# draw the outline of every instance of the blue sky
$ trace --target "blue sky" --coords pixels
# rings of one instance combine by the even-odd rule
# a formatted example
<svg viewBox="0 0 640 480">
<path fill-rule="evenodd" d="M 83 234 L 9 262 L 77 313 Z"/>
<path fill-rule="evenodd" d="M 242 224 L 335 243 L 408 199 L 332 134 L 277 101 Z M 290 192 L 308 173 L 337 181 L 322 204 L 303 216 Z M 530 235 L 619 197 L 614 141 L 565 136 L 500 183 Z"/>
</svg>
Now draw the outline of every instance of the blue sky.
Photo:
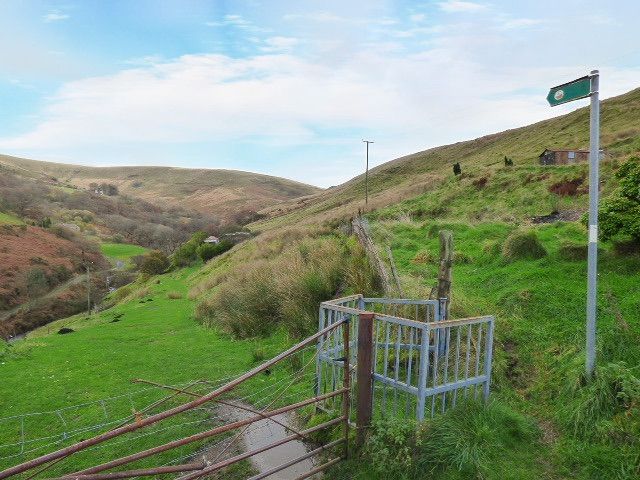
<svg viewBox="0 0 640 480">
<path fill-rule="evenodd" d="M 193 0 L 51 1 L 5 0 L 0 3 L 0 152 L 37 159 L 93 165 L 165 165 L 247 170 L 282 176 L 321 186 L 336 185 L 363 171 L 364 162 L 363 138 L 372 138 L 371 165 L 376 165 L 405 154 L 527 124 L 584 106 L 586 100 L 551 109 L 544 101 L 548 88 L 600 68 L 602 97 L 616 95 L 640 86 L 640 2 L 634 1 L 422 1 L 197 1 Z"/>
</svg>

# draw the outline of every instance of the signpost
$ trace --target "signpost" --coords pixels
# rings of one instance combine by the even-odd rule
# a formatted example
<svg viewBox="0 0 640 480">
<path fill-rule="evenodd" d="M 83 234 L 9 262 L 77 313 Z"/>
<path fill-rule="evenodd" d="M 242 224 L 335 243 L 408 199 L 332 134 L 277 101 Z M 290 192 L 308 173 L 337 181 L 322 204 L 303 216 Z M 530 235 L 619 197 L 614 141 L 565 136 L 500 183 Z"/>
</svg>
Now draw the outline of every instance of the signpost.
<svg viewBox="0 0 640 480">
<path fill-rule="evenodd" d="M 599 118 L 600 114 L 599 93 L 599 70 L 593 70 L 589 75 L 561 85 L 551 88 L 547 97 L 549 104 L 553 107 L 564 103 L 583 98 L 590 97 L 591 101 L 590 122 L 590 142 L 589 197 L 590 202 L 589 209 L 588 255 L 587 317 L 586 326 L 586 372 L 588 377 L 592 377 L 595 366 L 597 287 L 597 257 L 598 223 L 599 171 L 600 152 L 599 143 Z"/>
</svg>

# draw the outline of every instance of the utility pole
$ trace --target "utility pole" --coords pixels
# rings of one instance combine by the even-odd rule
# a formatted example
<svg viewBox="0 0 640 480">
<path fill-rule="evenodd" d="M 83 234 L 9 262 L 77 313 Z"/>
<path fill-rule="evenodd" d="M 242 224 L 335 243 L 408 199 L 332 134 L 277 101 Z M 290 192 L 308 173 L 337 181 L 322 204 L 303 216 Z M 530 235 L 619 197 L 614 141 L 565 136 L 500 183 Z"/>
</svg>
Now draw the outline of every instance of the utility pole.
<svg viewBox="0 0 640 480">
<path fill-rule="evenodd" d="M 362 140 L 366 145 L 366 163 L 365 184 L 365 208 L 368 204 L 368 175 L 369 155 L 369 144 L 374 143 L 375 142 L 367 140 Z"/>
<path fill-rule="evenodd" d="M 586 374 L 589 379 L 593 376 L 596 360 L 596 326 L 597 304 L 597 259 L 598 225 L 599 177 L 600 150 L 599 139 L 600 108 L 599 97 L 599 70 L 592 70 L 590 74 L 570 82 L 551 88 L 547 97 L 548 102 L 552 107 L 558 105 L 583 98 L 590 97 L 590 135 L 589 202 L 588 259 L 587 290 L 586 315 Z"/>
<path fill-rule="evenodd" d="M 82 261 L 86 270 L 87 290 L 87 314 L 91 316 L 91 293 L 90 274 L 89 263 L 87 259 L 86 261 L 84 250 L 82 250 Z"/>
</svg>

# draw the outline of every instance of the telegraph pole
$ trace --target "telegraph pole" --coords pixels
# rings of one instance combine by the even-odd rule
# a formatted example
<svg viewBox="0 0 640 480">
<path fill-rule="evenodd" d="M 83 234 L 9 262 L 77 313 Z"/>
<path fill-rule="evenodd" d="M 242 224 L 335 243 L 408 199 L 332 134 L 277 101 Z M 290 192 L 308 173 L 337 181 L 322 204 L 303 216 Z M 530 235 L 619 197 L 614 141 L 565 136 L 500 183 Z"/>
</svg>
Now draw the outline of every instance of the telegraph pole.
<svg viewBox="0 0 640 480">
<path fill-rule="evenodd" d="M 374 143 L 373 141 L 366 140 L 362 140 L 366 145 L 366 162 L 365 183 L 365 208 L 368 204 L 368 175 L 369 155 L 369 144 Z"/>
<path fill-rule="evenodd" d="M 89 263 L 87 259 L 86 261 L 84 250 L 82 250 L 82 259 L 84 266 L 86 270 L 87 288 L 87 314 L 91 316 L 91 291 L 90 276 Z"/>
</svg>

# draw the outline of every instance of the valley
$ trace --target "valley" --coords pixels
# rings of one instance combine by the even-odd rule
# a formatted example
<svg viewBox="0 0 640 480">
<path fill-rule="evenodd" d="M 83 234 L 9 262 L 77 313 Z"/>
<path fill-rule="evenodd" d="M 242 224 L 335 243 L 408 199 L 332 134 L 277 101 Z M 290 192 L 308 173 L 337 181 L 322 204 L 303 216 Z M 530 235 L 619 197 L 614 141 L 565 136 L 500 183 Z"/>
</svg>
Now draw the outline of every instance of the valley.
<svg viewBox="0 0 640 480">
<path fill-rule="evenodd" d="M 140 391 L 131 379 L 143 378 L 167 385 L 185 385 L 201 378 L 214 382 L 240 374 L 317 330 L 317 308 L 320 301 L 356 293 L 381 295 L 381 286 L 361 246 L 350 234 L 350 219 L 361 210 L 369 223 L 377 250 L 391 250 L 404 292 L 412 298 L 428 298 L 437 279 L 439 230 L 453 231 L 454 245 L 452 316 L 496 315 L 494 372 L 490 406 L 454 410 L 418 426 L 388 420 L 374 424 L 367 448 L 329 470 L 326 478 L 347 479 L 424 478 L 425 471 L 444 479 L 635 479 L 640 471 L 640 376 L 636 368 L 640 363 L 640 251 L 636 242 L 621 234 L 601 241 L 598 341 L 599 373 L 595 382 L 586 383 L 583 376 L 586 229 L 582 220 L 588 201 L 586 164 L 541 166 L 536 157 L 548 146 L 584 147 L 587 113 L 582 110 L 526 127 L 421 152 L 383 164 L 370 172 L 370 204 L 365 211 L 363 177 L 321 192 L 306 190 L 301 198 L 283 199 L 257 212 L 260 218 L 244 218 L 253 236 L 205 262 L 194 253 L 184 266 L 175 264 L 163 274 L 144 274 L 106 296 L 102 311 L 59 319 L 29 333 L 25 340 L 3 345 L 0 351 L 0 408 L 3 417 L 45 411 Z M 617 197 L 626 180 L 619 175 L 640 152 L 640 88 L 603 102 L 602 145 L 609 155 L 602 163 L 601 191 L 604 199 Z M 99 252 L 111 261 L 126 262 L 150 248 L 122 229 L 124 244 L 112 241 L 117 229 L 102 237 Z M 292 375 L 284 366 L 258 378 L 237 395 L 243 396 Z M 304 398 L 313 388 L 313 367 L 309 367 L 304 378 L 292 384 L 289 400 Z M 512 247 L 522 233 L 533 239 L 537 253 Z M 0 436 L 0 446 L 20 442 L 15 425 Z M 182 425 L 162 434 L 165 441 L 197 430 Z M 47 423 L 31 427 L 35 436 L 61 428 Z M 304 411 L 302 422 L 320 422 L 314 411 Z M 17 230 L 22 219 L 9 210 L 5 214 Z M 78 179 L 64 166 L 56 178 Z M 460 161 L 463 174 L 454 176 L 451 166 Z M 92 464 L 87 457 L 80 457 L 74 467 Z M 189 242 L 186 235 L 168 253 Z M 151 390 L 144 399 L 154 401 L 158 391 Z M 192 234 L 201 226 L 194 213 Z M 503 157 L 513 158 L 513 165 L 505 164 Z M 119 192 L 131 188 L 120 182 Z M 141 438 L 138 448 L 150 446 Z M 122 416 L 130 406 L 119 406 Z M 61 328 L 73 330 L 60 336 Z"/>
</svg>

